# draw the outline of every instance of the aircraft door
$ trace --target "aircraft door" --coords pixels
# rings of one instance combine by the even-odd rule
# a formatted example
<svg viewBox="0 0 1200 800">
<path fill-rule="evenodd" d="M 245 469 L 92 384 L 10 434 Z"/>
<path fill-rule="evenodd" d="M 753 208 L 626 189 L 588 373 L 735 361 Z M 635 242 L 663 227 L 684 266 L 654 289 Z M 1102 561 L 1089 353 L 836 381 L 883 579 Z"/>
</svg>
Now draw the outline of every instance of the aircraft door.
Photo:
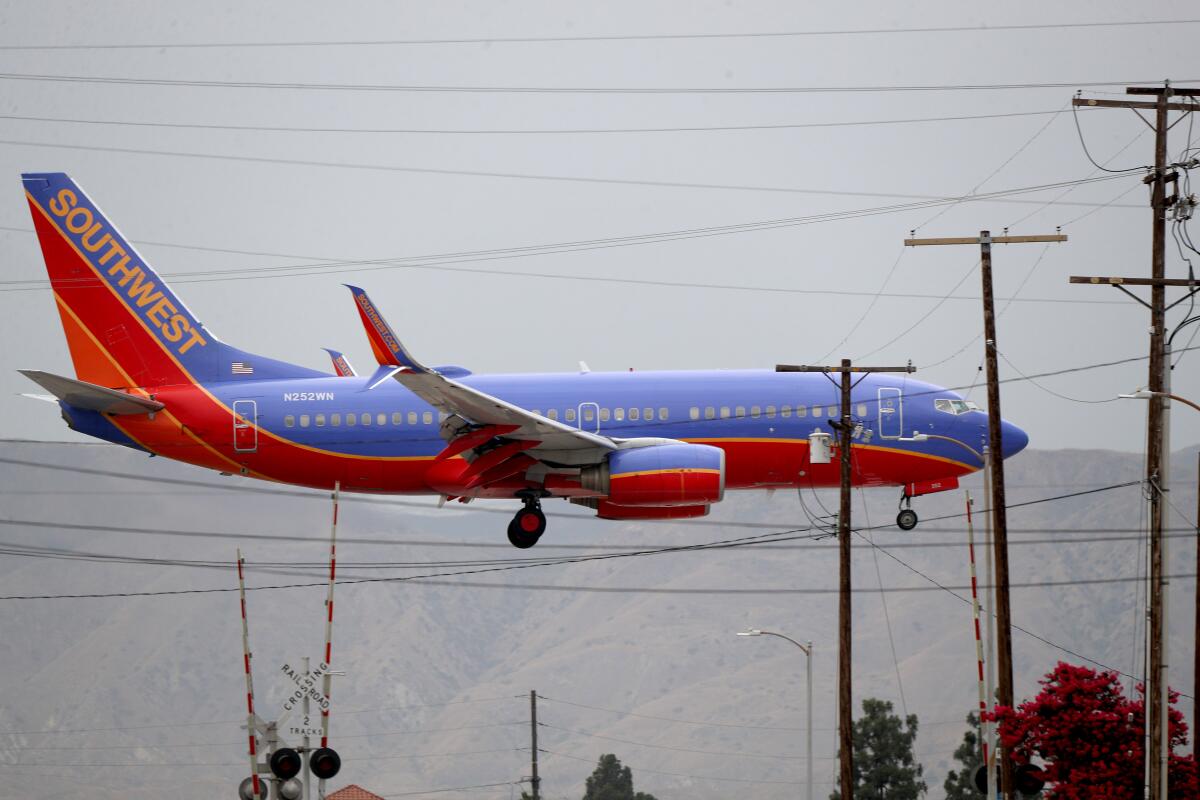
<svg viewBox="0 0 1200 800">
<path fill-rule="evenodd" d="M 578 405 L 578 428 L 583 431 L 593 433 L 600 433 L 600 416 L 598 403 L 593 402 L 585 402 Z"/>
<path fill-rule="evenodd" d="M 257 451 L 257 405 L 255 400 L 236 400 L 233 404 L 233 443 L 235 452 L 251 453 Z"/>
<path fill-rule="evenodd" d="M 880 438 L 895 439 L 901 437 L 903 433 L 903 407 L 901 390 L 897 388 L 879 388 L 878 393 L 878 424 Z"/>
</svg>

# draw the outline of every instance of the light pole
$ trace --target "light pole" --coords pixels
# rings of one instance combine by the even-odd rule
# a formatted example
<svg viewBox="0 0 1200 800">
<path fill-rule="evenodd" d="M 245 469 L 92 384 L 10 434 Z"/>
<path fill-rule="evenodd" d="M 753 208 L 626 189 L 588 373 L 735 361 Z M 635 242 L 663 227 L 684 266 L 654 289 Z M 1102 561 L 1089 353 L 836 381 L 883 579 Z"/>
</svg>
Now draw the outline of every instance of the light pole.
<svg viewBox="0 0 1200 800">
<path fill-rule="evenodd" d="M 992 563 L 992 542 L 991 527 L 992 517 L 989 513 L 985 518 L 986 600 L 987 613 L 985 626 L 986 644 L 986 673 L 981 672 L 981 711 L 994 707 L 995 696 L 993 675 L 994 665 L 994 642 L 993 621 L 995 617 L 994 591 L 995 585 Z M 994 724 L 984 719 L 981 712 L 980 728 L 985 758 L 985 786 L 996 787 L 997 753 Z M 910 439 L 902 437 L 900 441 L 915 442 L 936 439 L 952 442 L 971 452 L 983 465 L 985 490 L 990 497 L 990 474 L 988 456 L 989 448 L 984 444 L 982 453 L 959 439 L 937 434 L 925 434 L 915 431 Z M 968 524 L 968 535 L 972 568 L 972 581 L 974 585 L 974 548 L 973 531 Z M 976 635 L 978 635 L 979 600 L 975 596 L 974 603 Z"/>
<path fill-rule="evenodd" d="M 1169 390 L 1170 367 L 1163 370 L 1168 391 L 1154 392 L 1142 388 L 1134 393 L 1117 395 L 1119 399 L 1149 399 L 1157 397 L 1178 402 L 1200 411 L 1200 405 L 1183 397 L 1173 394 Z M 1158 702 L 1161 708 L 1160 718 L 1164 720 L 1164 726 L 1162 734 L 1164 757 L 1169 757 L 1169 729 L 1165 720 L 1169 719 L 1168 700 L 1168 690 L 1166 686 L 1166 668 L 1164 664 L 1162 679 L 1157 683 L 1161 691 L 1158 698 L 1147 698 L 1147 702 Z M 1200 688 L 1200 650 L 1196 650 L 1193 656 L 1193 690 Z M 1161 630 L 1164 640 L 1162 646 L 1165 652 L 1167 636 L 1166 631 L 1167 596 L 1164 591 L 1162 598 Z M 1167 542 L 1164 537 L 1161 547 L 1162 574 L 1169 574 Z M 1165 348 L 1169 354 L 1165 362 L 1169 363 L 1170 343 L 1176 332 L 1185 325 L 1196 321 L 1200 318 L 1193 317 L 1180 324 L 1171 335 Z M 1164 431 L 1169 431 L 1169 404 L 1164 404 Z M 1164 445 L 1163 463 L 1164 471 L 1169 459 L 1170 448 L 1168 440 Z M 1200 615 L 1200 582 L 1198 582 L 1195 594 L 1195 609 Z M 1200 711 L 1193 710 L 1193 726 L 1200 722 Z M 1200 538 L 1197 538 L 1197 564 L 1200 564 Z M 1168 488 L 1164 479 L 1162 487 L 1164 491 Z M 1197 629 L 1200 629 L 1200 617 L 1197 617 Z M 1198 517 L 1198 529 L 1200 529 L 1200 517 Z M 1147 732 L 1149 727 L 1147 715 Z M 1168 773 L 1164 769 L 1163 776 Z"/>
<path fill-rule="evenodd" d="M 812 658 L 813 646 L 811 640 L 803 644 L 783 634 L 759 629 L 750 629 L 736 633 L 739 636 L 772 636 L 783 639 L 800 648 L 806 656 L 807 712 L 807 800 L 816 800 L 813 787 L 813 731 L 812 674 Z"/>
</svg>

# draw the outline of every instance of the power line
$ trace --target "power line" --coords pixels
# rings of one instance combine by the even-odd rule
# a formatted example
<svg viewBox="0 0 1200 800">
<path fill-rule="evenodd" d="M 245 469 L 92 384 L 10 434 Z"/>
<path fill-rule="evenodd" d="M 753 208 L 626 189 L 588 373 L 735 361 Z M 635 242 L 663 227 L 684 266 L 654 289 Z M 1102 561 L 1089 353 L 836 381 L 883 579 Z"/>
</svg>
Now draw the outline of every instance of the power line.
<svg viewBox="0 0 1200 800">
<path fill-rule="evenodd" d="M 449 582 L 431 583 L 427 584 L 462 588 L 533 589 L 557 591 L 629 594 L 678 594 L 701 595 L 742 594 L 749 595 L 774 594 L 809 595 L 836 594 L 837 589 L 819 588 L 776 589 L 759 587 L 750 589 L 721 587 L 664 589 L 660 587 L 596 587 L 588 585 L 541 585 L 534 587 L 524 584 L 505 584 Z M 211 569 L 228 569 L 226 565 L 215 562 L 184 562 L 179 560 L 109 556 L 98 558 L 58 553 L 44 553 L 0 548 L 1 555 L 47 560 L 96 561 L 103 563 L 134 564 L 145 566 L 185 567 Z M 1013 588 L 1044 588 L 1136 582 L 1143 579 L 1137 576 L 1019 582 L 1008 584 Z M 578 557 L 562 557 L 554 560 L 535 561 L 531 559 L 499 559 L 488 562 L 447 562 L 441 567 L 449 568 L 457 563 L 468 566 L 511 564 L 509 570 L 525 566 L 546 566 L 592 560 Z M 857 593 L 894 592 L 906 593 L 935 591 L 937 587 L 923 586 L 881 586 L 877 588 L 858 588 L 850 590 Z M 270 565 L 259 565 L 259 572 L 305 577 L 306 573 L 286 572 Z M 350 584 L 386 580 L 388 578 L 362 578 L 354 576 L 338 582 Z M 1189 579 L 1197 576 L 1185 573 L 1171 576 L 1180 579 Z M 383 569 L 411 569 L 419 567 L 408 566 L 400 567 L 384 565 Z M 1181 534 L 1174 538 L 1196 538 L 1194 534 Z M 1133 541 L 1138 537 L 1120 537 L 1117 541 Z M 756 542 L 746 542 L 737 547 L 753 547 Z M 957 590 L 968 590 L 970 586 L 953 586 Z M 961 543 L 948 543 L 944 546 L 962 547 Z M 930 545 L 917 544 L 908 546 L 924 548 Z M 808 537 L 785 537 L 782 541 Z M 1088 541 L 1113 541 L 1113 537 L 1105 539 Z M 267 588 L 297 588 L 293 587 L 262 587 Z M 407 580 L 402 577 L 390 580 Z"/>
<path fill-rule="evenodd" d="M 74 144 L 52 143 L 42 141 L 2 139 L 0 145 L 18 146 L 182 158 L 190 158 L 280 165 L 380 171 L 419 174 L 627 186 L 735 191 L 755 191 L 792 194 L 886 198 L 897 197 L 913 199 L 916 203 L 882 207 L 889 211 L 953 203 L 987 200 L 1040 204 L 1044 201 L 1013 201 L 1004 199 L 1011 196 L 1127 177 L 1122 175 L 1072 179 L 1034 186 L 1009 189 L 957 197 L 835 190 L 818 190 L 796 187 L 612 178 L 480 170 L 466 170 L 355 162 L 342 162 L 212 153 Z M 832 216 L 838 218 L 876 213 L 881 209 L 859 209 L 785 220 L 789 222 Z M 640 239 L 665 236 L 674 236 L 675 232 L 621 238 Z M 730 227 L 745 228 L 765 223 L 746 223 Z"/>
<path fill-rule="evenodd" d="M 643 245 L 769 230 L 874 216 L 967 201 L 981 201 L 1046 190 L 1080 182 L 1068 181 L 1052 184 L 986 193 L 963 198 L 948 198 L 774 220 L 601 239 L 423 256 L 300 264 L 215 270 L 184 271 L 163 274 L 174 283 L 210 282 L 267 278 L 287 278 L 352 271 L 358 273 L 381 270 L 416 269 L 478 275 L 663 287 L 810 295 L 856 296 L 914 299 L 941 299 L 941 295 L 907 292 L 877 292 L 690 282 L 604 276 L 457 267 L 447 265 Z M 141 242 L 150 245 L 205 251 L 317 261 L 314 257 L 291 254 L 255 252 L 156 242 Z M 50 285 L 45 279 L 0 281 L 0 292 L 45 290 Z M 1070 298 L 1011 298 L 1011 302 L 1104 305 L 1118 305 L 1121 301 L 1087 300 Z M 30 234 L 31 229 L 0 225 L 0 229 Z M 1113 180 L 1119 175 L 1084 179 L 1084 183 Z M 955 300 L 978 300 L 969 296 L 960 296 Z M 149 151 L 156 155 L 171 155 L 163 151 Z M 243 158 L 235 156 L 212 156 L 216 158 Z M 494 177 L 504 177 L 499 173 L 488 173 Z"/>
<path fill-rule="evenodd" d="M 245 724 L 243 718 L 196 722 L 178 722 L 124 726 L 99 727 L 80 729 L 33 729 L 0 731 L 0 736 L 55 735 L 99 733 L 184 727 L 202 727 L 216 725 L 230 725 Z M 439 703 L 412 704 L 400 706 L 339 710 L 339 716 L 407 710 L 418 708 L 438 708 L 450 706 L 490 702 L 514 699 L 511 695 L 497 697 L 471 698 Z"/>
<path fill-rule="evenodd" d="M 0 114 L 0 118 L 9 120 L 90 125 L 179 129 L 306 133 L 475 135 L 635 134 L 812 129 L 893 125 L 982 120 L 1062 114 L 1064 110 L 1051 110 L 931 117 L 798 123 L 608 128 L 481 129 L 477 128 L 424 128 L 275 126 L 204 123 L 186 123 L 80 118 L 71 118 Z"/>
<path fill-rule="evenodd" d="M 1056 649 L 1109 671 L 1131 679 L 1136 677 L 1058 644 L 1014 623 L 1012 627 L 1033 638 Z M 915 574 L 964 603 L 971 604 L 970 600 L 957 592 L 967 587 L 952 587 L 946 586 L 896 556 L 885 548 L 871 543 L 873 547 Z M 1143 582 L 1145 577 L 1135 576 L 1128 582 Z M 1190 576 L 1165 576 L 1169 578 L 1181 578 Z M 1192 699 L 1189 695 L 1181 694 L 1181 696 Z M 1189 577 L 1198 577 L 1194 575 Z"/>
<path fill-rule="evenodd" d="M 874 93 L 1054 89 L 1160 83 L 1163 79 L 1033 83 L 973 84 L 806 86 L 706 87 L 622 87 L 458 85 L 442 85 L 249 81 L 232 81 L 116 76 L 17 73 L 0 73 L 0 80 L 91 85 L 123 85 L 200 88 L 320 91 L 490 94 L 582 94 L 586 95 L 617 94 L 647 95 L 682 94 L 798 94 L 821 93 Z M 1173 79 L 1174 83 L 1194 83 L 1200 79 Z"/>
<path fill-rule="evenodd" d="M 1168 25 L 1175 26 L 1200 23 L 1200 19 L 1179 19 L 1175 20 L 1149 20 L 1022 24 L 860 29 L 835 29 L 802 31 L 630 34 L 414 39 L 319 40 L 235 42 L 86 43 L 72 44 L 0 44 L 0 51 L 63 50 L 173 49 L 335 47 L 450 45 L 538 44 L 543 43 L 639 41 L 758 39 L 833 36 L 885 35 L 932 33 L 984 33 L 1035 30 L 1057 30 L 1155 26 Z"/>
</svg>

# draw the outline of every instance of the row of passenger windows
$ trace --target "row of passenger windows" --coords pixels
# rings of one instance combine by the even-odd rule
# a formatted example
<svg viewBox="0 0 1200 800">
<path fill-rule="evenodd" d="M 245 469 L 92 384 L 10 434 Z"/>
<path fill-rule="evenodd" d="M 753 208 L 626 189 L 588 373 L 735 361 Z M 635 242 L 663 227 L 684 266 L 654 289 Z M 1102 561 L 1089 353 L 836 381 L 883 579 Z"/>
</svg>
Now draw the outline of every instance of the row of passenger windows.
<svg viewBox="0 0 1200 800">
<path fill-rule="evenodd" d="M 598 407 L 593 404 L 583 404 L 577 413 L 576 408 L 567 408 L 562 411 L 561 418 L 567 422 L 574 422 L 580 419 L 584 422 L 595 422 L 598 416 L 599 422 L 648 421 L 653 421 L 655 417 L 655 411 L 654 407 L 636 408 L 620 408 L 610 409 L 606 407 Z M 665 407 L 658 407 L 657 412 L 657 420 L 666 422 L 669 418 L 669 410 Z M 551 420 L 560 420 L 560 410 L 551 408 L 543 414 Z M 540 409 L 531 409 L 532 413 L 536 415 L 543 415 Z"/>
<path fill-rule="evenodd" d="M 316 427 L 367 426 L 386 426 L 390 422 L 391 426 L 412 425 L 432 425 L 435 415 L 430 411 L 420 412 L 410 411 L 405 414 L 401 412 L 383 413 L 343 413 L 287 415 L 283 418 L 285 427 Z M 834 406 L 759 406 L 749 406 L 748 414 L 746 406 L 690 407 L 689 414 L 690 420 L 739 418 L 766 419 L 798 417 L 837 417 L 838 409 Z M 578 411 L 573 407 L 562 411 L 561 418 L 567 422 L 575 422 L 580 419 L 586 423 L 602 422 L 654 421 L 656 417 L 655 408 L 610 408 L 586 404 Z M 669 408 L 659 406 L 656 420 L 664 422 L 669 420 Z M 560 419 L 560 410 L 548 409 L 544 415 L 553 421 Z M 867 404 L 858 404 L 856 411 L 859 418 L 866 418 Z M 444 413 L 437 413 L 439 423 L 447 417 Z M 541 416 L 541 409 L 532 409 L 533 414 Z"/>
<path fill-rule="evenodd" d="M 385 426 L 389 421 L 389 415 L 385 413 L 372 414 L 366 411 L 360 414 L 350 413 L 343 414 L 335 412 L 330 414 L 318 413 L 314 415 L 302 414 L 298 417 L 299 427 L 306 428 L 311 426 L 320 427 L 330 426 L 339 428 L 344 423 L 347 427 L 376 425 Z M 407 414 L 407 425 L 427 425 L 433 424 L 434 415 L 430 410 L 420 413 L 410 410 Z M 397 427 L 405 423 L 405 415 L 401 412 L 391 412 L 390 417 L 390 424 Z M 291 428 L 296 426 L 298 418 L 294 415 L 285 415 L 284 420 L 285 427 Z M 439 412 L 438 417 L 439 422 L 445 419 L 446 415 Z"/>
<path fill-rule="evenodd" d="M 704 419 L 710 420 L 718 417 L 722 419 L 748 417 L 755 419 L 762 417 L 773 420 L 777 415 L 783 418 L 789 418 L 793 415 L 802 418 L 810 415 L 815 418 L 826 416 L 833 418 L 839 414 L 836 406 L 815 406 L 809 407 L 802 405 L 793 406 L 787 405 L 778 407 L 771 405 L 764 406 L 749 406 L 749 415 L 745 406 L 737 406 L 733 408 L 726 406 L 717 407 L 707 406 L 702 409 L 698 407 L 692 407 L 689 412 L 690 419 L 699 420 L 702 414 Z M 864 418 L 868 415 L 867 405 L 859 403 L 856 409 L 857 417 Z"/>
</svg>

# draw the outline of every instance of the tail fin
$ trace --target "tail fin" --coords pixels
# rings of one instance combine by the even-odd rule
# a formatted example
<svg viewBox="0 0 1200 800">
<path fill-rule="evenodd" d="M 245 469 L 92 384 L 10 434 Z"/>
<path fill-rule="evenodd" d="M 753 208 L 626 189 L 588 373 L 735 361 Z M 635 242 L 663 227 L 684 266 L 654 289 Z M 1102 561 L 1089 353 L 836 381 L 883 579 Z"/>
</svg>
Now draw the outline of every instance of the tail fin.
<svg viewBox="0 0 1200 800">
<path fill-rule="evenodd" d="M 63 173 L 34 173 L 21 176 L 78 379 L 107 387 L 150 386 L 228 380 L 321 376 L 320 372 L 256 356 L 223 344 L 200 322 L 72 179 Z"/>
<path fill-rule="evenodd" d="M 340 377 L 355 377 L 357 374 L 345 355 L 338 351 L 327 348 L 323 348 L 329 355 L 336 374 Z"/>
</svg>

